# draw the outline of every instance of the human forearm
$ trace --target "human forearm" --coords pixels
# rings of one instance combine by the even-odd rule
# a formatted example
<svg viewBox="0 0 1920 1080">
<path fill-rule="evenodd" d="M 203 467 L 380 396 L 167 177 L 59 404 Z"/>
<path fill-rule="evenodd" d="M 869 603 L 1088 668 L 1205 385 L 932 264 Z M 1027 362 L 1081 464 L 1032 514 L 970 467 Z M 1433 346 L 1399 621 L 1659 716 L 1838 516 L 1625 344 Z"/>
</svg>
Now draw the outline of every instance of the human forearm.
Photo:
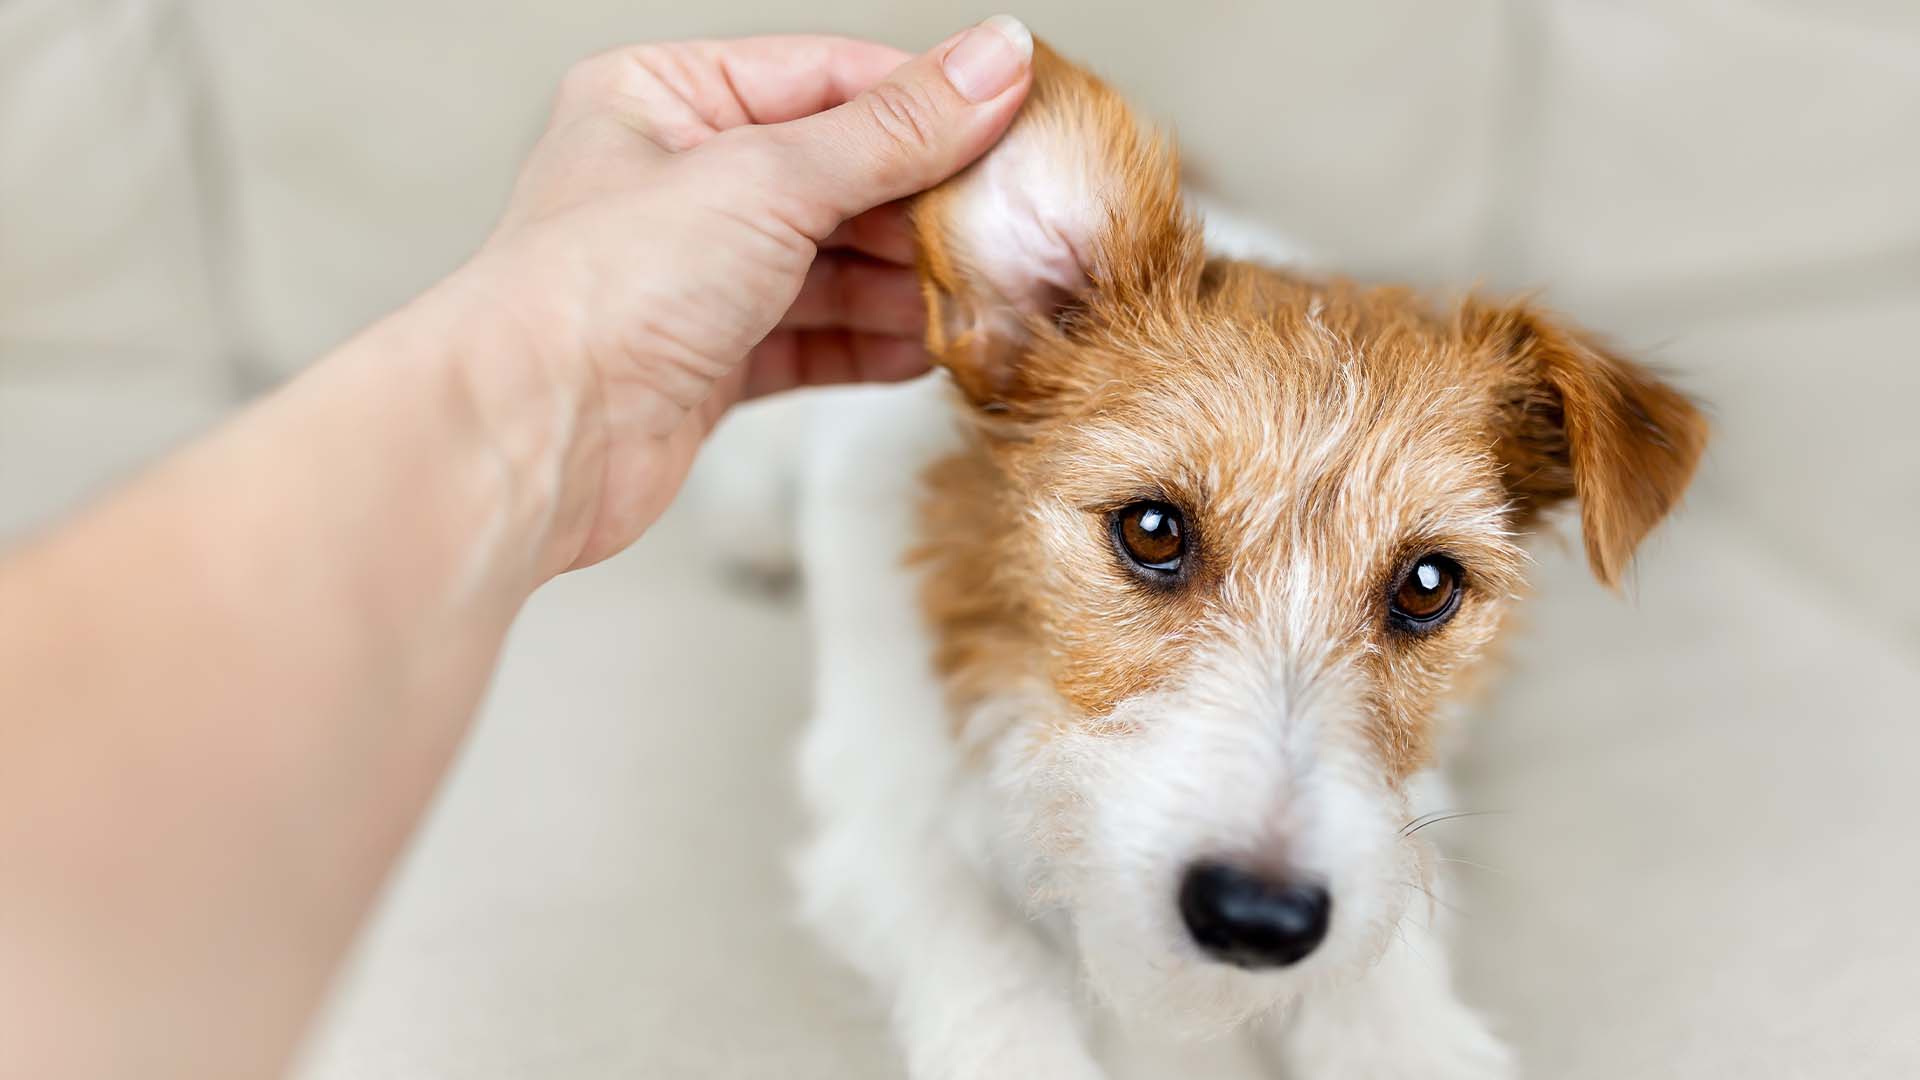
<svg viewBox="0 0 1920 1080">
<path fill-rule="evenodd" d="M 530 383 L 523 367 L 489 362 L 502 337 L 478 338 L 456 281 L 375 327 L 285 389 L 0 568 L 0 817 L 0 1061 L 32 1075 L 261 1075 L 276 1067 L 461 735 L 513 612 L 554 562 L 566 463 L 590 396 L 582 387 Z"/>
</svg>

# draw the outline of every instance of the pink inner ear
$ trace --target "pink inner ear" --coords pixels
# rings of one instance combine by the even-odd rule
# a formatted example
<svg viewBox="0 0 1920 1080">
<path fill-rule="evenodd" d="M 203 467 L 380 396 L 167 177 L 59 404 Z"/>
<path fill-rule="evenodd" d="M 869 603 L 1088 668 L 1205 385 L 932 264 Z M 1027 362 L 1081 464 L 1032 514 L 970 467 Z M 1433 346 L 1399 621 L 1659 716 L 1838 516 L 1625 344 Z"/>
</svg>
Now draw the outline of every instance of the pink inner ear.
<svg viewBox="0 0 1920 1080">
<path fill-rule="evenodd" d="M 1066 132 L 1039 125 L 1020 125 L 994 149 L 966 181 L 950 212 L 949 229 L 963 242 L 967 267 L 1005 307 L 1003 311 L 977 311 L 993 332 L 1014 332 L 1024 315 L 1050 317 L 1085 293 L 1090 285 L 1090 258 L 1097 229 L 1104 223 L 1112 183 L 1107 171 Z"/>
</svg>

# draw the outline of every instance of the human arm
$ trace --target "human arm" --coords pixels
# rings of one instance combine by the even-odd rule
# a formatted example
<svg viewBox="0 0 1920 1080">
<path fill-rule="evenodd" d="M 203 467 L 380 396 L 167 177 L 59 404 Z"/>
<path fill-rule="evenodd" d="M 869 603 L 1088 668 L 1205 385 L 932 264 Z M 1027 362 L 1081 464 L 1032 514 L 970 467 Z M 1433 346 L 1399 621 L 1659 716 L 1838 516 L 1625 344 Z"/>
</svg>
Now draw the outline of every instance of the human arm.
<svg viewBox="0 0 1920 1080">
<path fill-rule="evenodd" d="M 1017 109 L 1027 78 L 1017 39 L 952 39 L 890 76 L 901 55 L 873 45 L 823 39 L 758 39 L 624 50 L 582 64 L 569 77 L 499 229 L 469 264 L 224 426 L 0 562 L 0 1076 L 256 1077 L 279 1069 L 467 726 L 514 614 L 541 581 L 631 544 L 671 499 L 703 435 L 740 397 L 811 383 L 908 376 L 924 364 L 896 200 L 940 180 L 988 147 Z M 970 101 L 942 71 L 970 50 L 1009 84 Z"/>
</svg>

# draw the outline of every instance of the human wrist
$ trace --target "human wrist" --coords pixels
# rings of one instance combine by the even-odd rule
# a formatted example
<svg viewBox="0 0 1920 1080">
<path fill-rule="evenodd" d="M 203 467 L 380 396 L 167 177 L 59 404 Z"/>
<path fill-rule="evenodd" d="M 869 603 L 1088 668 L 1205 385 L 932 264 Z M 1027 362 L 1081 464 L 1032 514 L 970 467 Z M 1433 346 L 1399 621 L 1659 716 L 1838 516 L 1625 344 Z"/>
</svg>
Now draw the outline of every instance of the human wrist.
<svg viewBox="0 0 1920 1080">
<path fill-rule="evenodd" d="M 610 220 L 533 222 L 496 237 L 477 257 L 437 289 L 460 315 L 461 367 L 492 433 L 517 474 L 549 484 L 554 504 L 551 548 L 559 561 L 546 564 L 546 576 L 616 555 L 650 527 L 675 495 L 707 430 L 741 391 L 746 354 L 769 327 L 752 325 L 761 310 L 784 306 L 784 300 L 761 298 L 769 288 L 753 259 L 715 238 L 714 231 L 666 219 L 657 205 L 646 204 Z M 634 262 L 603 237 L 607 229 L 633 235 L 654 257 Z"/>
<path fill-rule="evenodd" d="M 530 310 L 524 290 L 484 258 L 467 265 L 395 315 L 403 333 L 431 353 L 436 384 L 460 433 L 459 443 L 490 502 L 485 533 L 475 539 L 490 546 L 474 557 L 498 563 L 502 573 L 524 577 L 530 589 L 573 565 L 587 541 L 599 500 L 608 442 L 600 388 L 591 366 L 553 343 L 565 337 L 563 310 Z"/>
</svg>

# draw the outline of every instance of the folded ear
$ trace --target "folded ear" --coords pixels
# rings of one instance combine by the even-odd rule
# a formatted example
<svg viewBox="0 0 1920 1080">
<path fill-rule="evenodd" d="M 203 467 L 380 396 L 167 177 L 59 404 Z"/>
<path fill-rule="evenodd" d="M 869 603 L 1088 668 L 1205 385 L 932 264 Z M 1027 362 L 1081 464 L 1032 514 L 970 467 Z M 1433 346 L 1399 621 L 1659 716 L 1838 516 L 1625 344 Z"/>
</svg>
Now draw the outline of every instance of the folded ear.
<svg viewBox="0 0 1920 1080">
<path fill-rule="evenodd" d="M 929 313 L 928 348 L 977 406 L 1011 409 L 1046 393 L 1065 373 L 1040 370 L 1029 356 L 1070 336 L 1076 313 L 1099 301 L 1141 299 L 1159 289 L 1194 289 L 1203 259 L 1200 232 L 1183 207 L 1175 154 L 1162 138 L 1143 129 L 1122 99 L 1102 82 L 1036 41 L 1032 90 L 1018 117 L 998 145 L 965 171 L 918 198 L 912 210 Z"/>
<path fill-rule="evenodd" d="M 1510 377 L 1508 401 L 1499 432 L 1508 485 L 1516 502 L 1527 515 L 1574 496 L 1579 499 L 1585 545 L 1593 572 L 1605 585 L 1617 585 L 1640 542 L 1682 497 L 1704 449 L 1709 427 L 1695 404 L 1644 367 L 1613 354 L 1582 333 L 1525 304 L 1501 306 L 1470 300 L 1462 310 L 1466 333 L 1498 350 Z"/>
</svg>

